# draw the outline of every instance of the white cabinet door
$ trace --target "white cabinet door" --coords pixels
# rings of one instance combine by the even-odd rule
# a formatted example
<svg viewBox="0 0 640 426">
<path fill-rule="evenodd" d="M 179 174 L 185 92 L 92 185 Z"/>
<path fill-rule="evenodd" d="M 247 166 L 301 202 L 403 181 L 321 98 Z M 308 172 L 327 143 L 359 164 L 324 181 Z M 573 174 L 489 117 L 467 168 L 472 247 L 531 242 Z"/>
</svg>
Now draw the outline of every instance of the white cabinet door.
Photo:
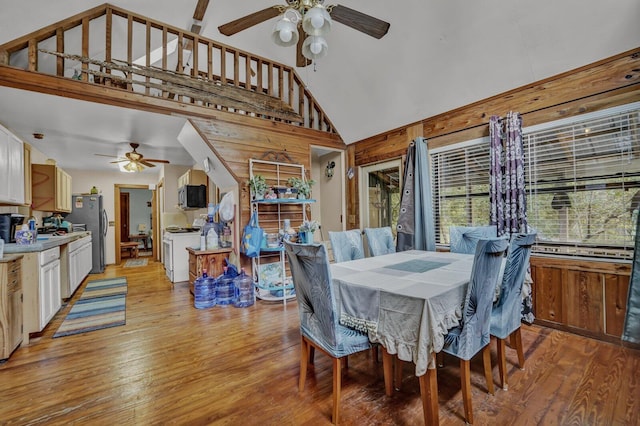
<svg viewBox="0 0 640 426">
<path fill-rule="evenodd" d="M 9 202 L 9 188 L 10 184 L 9 175 L 9 134 L 4 128 L 0 127 L 0 202 Z"/>
<path fill-rule="evenodd" d="M 69 253 L 69 267 L 68 271 L 69 277 L 69 298 L 73 294 L 79 283 L 83 279 L 80 276 L 80 266 L 79 268 L 80 254 L 81 250 L 77 249 Z"/>
<path fill-rule="evenodd" d="M 17 204 L 24 204 L 24 162 L 23 155 L 24 153 L 23 142 L 11 134 L 8 136 L 9 172 L 9 202 Z"/>
<path fill-rule="evenodd" d="M 82 248 L 80 255 L 80 259 L 79 263 L 81 280 L 89 274 L 93 267 L 92 263 L 93 259 L 92 252 L 92 243 L 90 237 L 88 241 Z"/>
<path fill-rule="evenodd" d="M 60 286 L 60 261 L 58 259 L 43 266 L 40 272 L 39 292 L 40 300 L 39 331 L 42 331 L 48 323 L 58 311 L 61 307 Z"/>
</svg>

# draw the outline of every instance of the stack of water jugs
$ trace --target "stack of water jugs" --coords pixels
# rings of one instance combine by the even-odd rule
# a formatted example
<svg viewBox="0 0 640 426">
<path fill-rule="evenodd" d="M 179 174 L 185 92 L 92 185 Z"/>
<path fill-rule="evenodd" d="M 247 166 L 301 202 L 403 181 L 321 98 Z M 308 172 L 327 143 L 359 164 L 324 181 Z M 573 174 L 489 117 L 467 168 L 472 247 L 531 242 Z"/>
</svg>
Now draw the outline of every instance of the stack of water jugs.
<svg viewBox="0 0 640 426">
<path fill-rule="evenodd" d="M 224 272 L 219 276 L 214 278 L 207 275 L 207 271 L 203 269 L 203 274 L 194 281 L 194 304 L 195 308 L 202 309 L 209 308 L 217 305 L 222 306 L 234 305 L 236 307 L 247 307 L 253 305 L 255 300 L 254 287 L 252 278 L 246 274 L 243 267 L 239 275 L 233 263 L 223 268 Z"/>
</svg>

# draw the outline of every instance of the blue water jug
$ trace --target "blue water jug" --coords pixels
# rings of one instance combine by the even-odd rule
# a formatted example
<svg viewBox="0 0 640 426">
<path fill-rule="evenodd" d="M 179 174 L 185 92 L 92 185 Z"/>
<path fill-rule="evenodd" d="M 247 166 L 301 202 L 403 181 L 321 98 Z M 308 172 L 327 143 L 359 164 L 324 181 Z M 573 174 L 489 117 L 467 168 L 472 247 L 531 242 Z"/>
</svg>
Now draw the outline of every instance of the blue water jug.
<svg viewBox="0 0 640 426">
<path fill-rule="evenodd" d="M 255 301 L 255 295 L 253 279 L 245 273 L 244 267 L 238 276 L 234 278 L 235 297 L 234 304 L 235 307 L 245 307 L 252 306 Z"/>
<path fill-rule="evenodd" d="M 194 307 L 198 309 L 206 309 L 215 306 L 216 301 L 215 284 L 215 280 L 208 276 L 206 270 L 203 270 L 203 274 L 194 281 Z"/>
<path fill-rule="evenodd" d="M 235 276 L 226 266 L 224 269 L 224 273 L 218 277 L 217 282 L 215 299 L 217 304 L 221 306 L 226 306 L 230 305 L 234 303 L 235 291 L 234 283 L 233 283 Z"/>
</svg>

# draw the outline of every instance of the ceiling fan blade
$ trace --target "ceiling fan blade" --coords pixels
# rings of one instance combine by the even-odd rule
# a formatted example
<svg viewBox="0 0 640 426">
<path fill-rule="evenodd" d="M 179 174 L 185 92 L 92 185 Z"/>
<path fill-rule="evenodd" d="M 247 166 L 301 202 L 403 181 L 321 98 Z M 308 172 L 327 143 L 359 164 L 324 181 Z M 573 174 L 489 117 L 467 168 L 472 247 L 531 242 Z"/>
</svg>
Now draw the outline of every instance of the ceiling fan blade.
<svg viewBox="0 0 640 426">
<path fill-rule="evenodd" d="M 378 39 L 382 38 L 388 31 L 390 24 L 377 18 L 371 16 L 342 5 L 335 5 L 331 11 L 330 15 L 333 20 L 348 26 L 359 31 Z"/>
<path fill-rule="evenodd" d="M 111 158 L 118 158 L 120 157 L 115 155 L 111 155 L 101 154 L 96 153 L 93 155 L 99 156 Z"/>
<path fill-rule="evenodd" d="M 144 166 L 149 167 L 155 167 L 155 164 L 148 162 L 150 161 L 144 160 L 140 160 L 136 162 Z"/>
<path fill-rule="evenodd" d="M 119 159 L 117 160 L 109 162 L 112 163 L 118 163 L 131 161 L 127 159 Z"/>
<path fill-rule="evenodd" d="M 280 13 L 278 9 L 273 6 L 251 14 L 222 25 L 217 28 L 222 35 L 230 36 L 248 28 L 261 23 L 267 20 L 278 16 Z"/>
<path fill-rule="evenodd" d="M 150 159 L 144 158 L 144 159 L 140 161 L 151 162 L 160 163 L 169 164 L 170 164 L 170 161 L 166 160 L 154 159 Z"/>
<path fill-rule="evenodd" d="M 305 67 L 311 64 L 313 62 L 312 61 L 306 58 L 302 53 L 302 48 L 304 41 L 304 37 L 299 37 L 299 38 L 296 49 L 296 66 L 299 67 Z"/>
</svg>

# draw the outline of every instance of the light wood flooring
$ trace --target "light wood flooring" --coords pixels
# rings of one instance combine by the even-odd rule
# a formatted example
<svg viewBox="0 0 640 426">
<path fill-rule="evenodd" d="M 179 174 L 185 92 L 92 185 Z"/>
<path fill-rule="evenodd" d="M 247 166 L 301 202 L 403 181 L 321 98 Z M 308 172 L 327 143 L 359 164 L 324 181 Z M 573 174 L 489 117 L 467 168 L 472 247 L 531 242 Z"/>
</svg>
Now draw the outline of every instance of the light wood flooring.
<svg viewBox="0 0 640 426">
<path fill-rule="evenodd" d="M 305 392 L 298 393 L 299 338 L 297 303 L 278 304 L 259 302 L 251 308 L 217 307 L 207 310 L 195 310 L 186 283 L 172 285 L 166 278 L 161 263 L 151 262 L 147 267 L 129 268 L 109 265 L 104 274 L 88 276 L 88 280 L 117 276 L 127 276 L 126 325 L 53 340 L 52 336 L 70 307 L 65 306 L 40 336 L 28 346 L 17 349 L 6 363 L 0 365 L 0 425 L 61 424 L 120 425 L 170 424 L 279 425 L 330 425 L 332 380 L 330 360 L 318 353 L 307 378 Z M 472 364 L 472 385 L 475 425 L 640 425 L 640 351 L 536 326 L 524 326 L 522 335 L 527 362 L 525 371 L 517 369 L 515 352 L 508 349 L 509 391 L 498 390 L 495 342 L 491 342 L 496 396 L 486 394 L 481 358 Z M 391 397 L 385 397 L 381 366 L 368 351 L 350 357 L 348 374 L 343 381 L 341 420 L 344 425 L 420 425 L 423 418 L 418 381 L 412 374 L 412 365 L 406 365 L 402 389 Z M 457 361 L 445 357 L 446 366 L 438 370 L 440 417 L 442 425 L 464 425 Z"/>
</svg>

